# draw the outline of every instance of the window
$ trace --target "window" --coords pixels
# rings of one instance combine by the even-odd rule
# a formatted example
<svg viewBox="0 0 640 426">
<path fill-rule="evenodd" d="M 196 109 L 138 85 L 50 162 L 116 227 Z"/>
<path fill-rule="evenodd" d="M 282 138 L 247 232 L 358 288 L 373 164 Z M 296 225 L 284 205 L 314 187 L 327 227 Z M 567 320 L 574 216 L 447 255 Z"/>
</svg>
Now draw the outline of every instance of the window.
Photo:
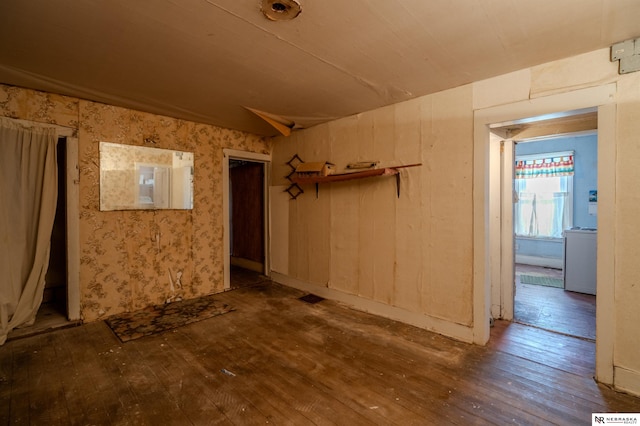
<svg viewBox="0 0 640 426">
<path fill-rule="evenodd" d="M 573 209 L 573 173 L 574 169 L 573 152 L 549 153 L 516 157 L 515 168 L 515 185 L 516 199 L 514 215 L 514 225 L 516 237 L 544 238 L 562 238 L 563 230 L 572 227 Z"/>
</svg>

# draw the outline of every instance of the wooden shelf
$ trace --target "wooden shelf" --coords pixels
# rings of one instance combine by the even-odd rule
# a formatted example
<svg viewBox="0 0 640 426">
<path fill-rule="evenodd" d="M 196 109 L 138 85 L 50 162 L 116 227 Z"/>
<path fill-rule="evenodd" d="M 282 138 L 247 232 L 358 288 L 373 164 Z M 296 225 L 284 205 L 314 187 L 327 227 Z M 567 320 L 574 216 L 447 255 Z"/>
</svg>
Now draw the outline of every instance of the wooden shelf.
<svg viewBox="0 0 640 426">
<path fill-rule="evenodd" d="M 421 166 L 421 163 L 408 165 L 388 167 L 351 172 L 337 174 L 333 174 L 325 176 L 305 177 L 298 176 L 295 174 L 291 177 L 291 181 L 298 184 L 316 184 L 316 197 L 318 194 L 318 184 L 325 183 L 339 182 L 360 179 L 373 177 L 396 176 L 397 195 L 400 196 L 400 173 L 399 169 L 412 167 Z"/>
</svg>

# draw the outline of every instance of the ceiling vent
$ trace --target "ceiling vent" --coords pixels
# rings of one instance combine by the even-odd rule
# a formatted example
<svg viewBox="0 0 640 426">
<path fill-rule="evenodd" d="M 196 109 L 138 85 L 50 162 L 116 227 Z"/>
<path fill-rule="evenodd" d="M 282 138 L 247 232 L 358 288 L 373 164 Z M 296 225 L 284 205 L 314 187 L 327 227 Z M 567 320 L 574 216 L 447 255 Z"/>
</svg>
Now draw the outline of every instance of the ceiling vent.
<svg viewBox="0 0 640 426">
<path fill-rule="evenodd" d="M 263 0 L 261 9 L 266 18 L 273 21 L 282 21 L 291 20 L 297 17 L 301 12 L 301 5 L 295 0 Z"/>
</svg>

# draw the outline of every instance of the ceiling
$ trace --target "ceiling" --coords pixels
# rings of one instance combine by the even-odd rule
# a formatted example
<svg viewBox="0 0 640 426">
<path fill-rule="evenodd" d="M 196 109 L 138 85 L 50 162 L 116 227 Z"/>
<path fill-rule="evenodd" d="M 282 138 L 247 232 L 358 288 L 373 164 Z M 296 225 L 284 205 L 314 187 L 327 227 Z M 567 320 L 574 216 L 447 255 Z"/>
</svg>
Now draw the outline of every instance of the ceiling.
<svg viewBox="0 0 640 426">
<path fill-rule="evenodd" d="M 610 46 L 615 43 L 640 36 L 640 0 L 298 0 L 303 10 L 294 21 L 269 21 L 261 12 L 261 0 L 3 0 L 0 4 L 0 82 L 62 94 L 263 135 L 275 135 L 277 130 L 247 108 L 272 114 L 289 127 L 302 128 L 535 65 Z"/>
</svg>

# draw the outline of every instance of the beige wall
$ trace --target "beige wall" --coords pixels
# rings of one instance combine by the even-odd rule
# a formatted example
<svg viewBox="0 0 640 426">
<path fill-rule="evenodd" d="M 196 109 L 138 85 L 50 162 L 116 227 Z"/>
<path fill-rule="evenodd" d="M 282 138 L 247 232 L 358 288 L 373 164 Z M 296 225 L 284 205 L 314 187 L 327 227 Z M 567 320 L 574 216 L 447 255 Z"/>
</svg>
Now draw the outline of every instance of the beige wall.
<svg viewBox="0 0 640 426">
<path fill-rule="evenodd" d="M 636 167 L 640 160 L 640 74 L 617 75 L 617 64 L 610 63 L 607 49 L 547 64 L 335 121 L 274 140 L 273 167 L 273 186 L 284 186 L 289 169 L 284 164 L 296 153 L 306 161 L 332 161 L 340 171 L 350 161 L 379 160 L 383 166 L 423 162 L 422 167 L 402 171 L 402 195 L 396 199 L 393 178 L 362 180 L 322 186 L 317 200 L 312 186 L 304 186 L 305 193 L 293 202 L 279 198 L 277 209 L 288 208 L 288 227 L 275 227 L 273 236 L 288 235 L 289 244 L 272 248 L 280 258 L 287 249 L 287 271 L 278 271 L 275 277 L 282 282 L 351 303 L 357 307 L 391 316 L 465 340 L 473 341 L 474 312 L 488 311 L 485 306 L 474 306 L 485 297 L 474 299 L 474 221 L 474 211 L 478 214 L 485 208 L 484 199 L 473 202 L 474 113 L 478 110 L 617 82 L 615 140 L 616 158 L 614 222 L 615 234 L 615 282 L 601 284 L 614 286 L 615 312 L 597 333 L 615 336 L 612 347 L 617 386 L 640 393 L 640 298 L 640 263 L 637 258 L 640 235 L 640 168 Z M 386 311 L 380 304 L 392 307 Z M 484 280 L 484 273 L 475 280 Z"/>
<path fill-rule="evenodd" d="M 258 136 L 220 128 L 67 97 L 0 85 L 0 114 L 8 117 L 55 124 L 76 129 L 79 140 L 80 191 L 80 294 L 82 319 L 92 321 L 113 314 L 163 302 L 170 297 L 190 298 L 222 291 L 224 287 L 223 278 L 222 167 L 223 149 L 227 148 L 269 154 L 271 144 Z M 152 135 L 157 142 L 154 147 L 194 152 L 194 211 L 99 211 L 99 142 L 104 141 L 142 146 L 144 138 Z M 175 281 L 177 272 L 182 272 L 181 288 L 171 289 L 171 278 Z"/>
<path fill-rule="evenodd" d="M 321 125 L 274 141 L 273 185 L 284 185 L 288 169 L 284 164 L 296 153 L 305 161 L 332 161 L 342 170 L 348 162 L 376 160 L 387 166 L 423 163 L 421 167 L 404 169 L 401 173 L 401 197 L 396 198 L 395 178 L 387 177 L 322 185 L 316 200 L 314 186 L 304 186 L 305 193 L 289 204 L 289 267 L 288 276 L 375 301 L 469 326 L 472 320 L 472 160 L 473 146 L 472 133 L 471 87 L 461 88 Z"/>
</svg>

